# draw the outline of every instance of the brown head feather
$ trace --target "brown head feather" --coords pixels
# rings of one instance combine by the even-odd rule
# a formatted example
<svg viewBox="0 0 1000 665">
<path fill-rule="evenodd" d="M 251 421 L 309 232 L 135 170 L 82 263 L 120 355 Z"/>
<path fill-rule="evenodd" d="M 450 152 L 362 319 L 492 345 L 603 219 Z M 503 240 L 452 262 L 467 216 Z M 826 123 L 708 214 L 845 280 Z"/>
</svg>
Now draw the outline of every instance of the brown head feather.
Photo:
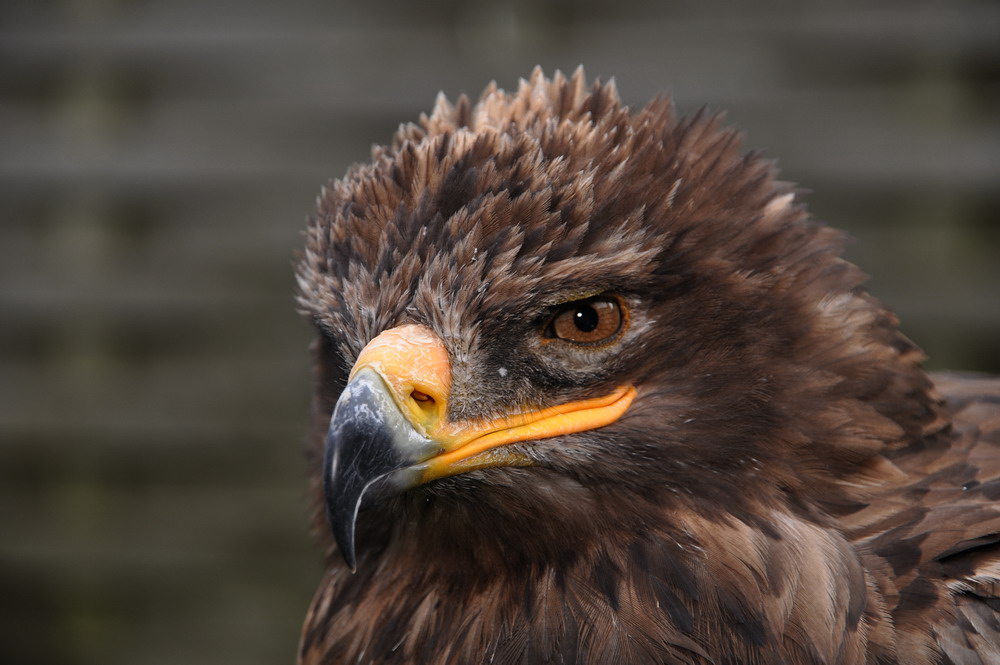
<svg viewBox="0 0 1000 665">
<path fill-rule="evenodd" d="M 906 592 L 889 590 L 902 547 L 888 527 L 924 534 L 919 515 L 906 517 L 888 497 L 915 483 L 914 454 L 949 449 L 949 416 L 920 364 L 922 353 L 897 330 L 895 317 L 862 289 L 863 273 L 840 258 L 842 236 L 810 218 L 792 186 L 778 180 L 772 163 L 742 151 L 739 135 L 707 112 L 677 118 L 668 99 L 659 99 L 634 112 L 621 104 L 613 84 L 586 85 L 583 72 L 548 79 L 538 70 L 512 94 L 490 85 L 476 104 L 439 97 L 431 115 L 401 127 L 391 143 L 324 189 L 309 225 L 298 277 L 300 307 L 318 326 L 317 443 L 358 352 L 381 331 L 406 323 L 422 323 L 443 339 L 452 363 L 451 417 L 491 417 L 510 404 L 550 405 L 602 393 L 625 379 L 640 390 L 635 403 L 617 423 L 593 432 L 517 445 L 538 464 L 530 469 L 490 469 L 438 481 L 380 505 L 362 527 L 359 573 L 350 577 L 330 550 L 330 575 L 321 587 L 303 637 L 303 662 L 353 662 L 363 655 L 379 662 L 752 662 L 843 663 L 898 662 L 892 613 Z M 611 291 L 629 303 L 633 320 L 622 344 L 582 356 L 539 348 L 538 323 L 559 302 Z M 920 566 L 945 554 L 949 540 L 915 555 L 911 585 L 923 579 Z M 931 642 L 915 640 L 912 654 L 933 654 Z"/>
</svg>

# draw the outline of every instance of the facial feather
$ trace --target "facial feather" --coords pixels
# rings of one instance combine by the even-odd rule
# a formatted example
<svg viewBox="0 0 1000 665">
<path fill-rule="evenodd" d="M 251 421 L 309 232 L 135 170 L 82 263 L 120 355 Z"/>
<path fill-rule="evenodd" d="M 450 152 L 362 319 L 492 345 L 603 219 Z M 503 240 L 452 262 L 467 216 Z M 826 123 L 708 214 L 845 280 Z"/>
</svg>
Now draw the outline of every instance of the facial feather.
<svg viewBox="0 0 1000 665">
<path fill-rule="evenodd" d="M 401 127 L 390 144 L 322 190 L 297 273 L 299 307 L 318 327 L 315 445 L 320 446 L 335 405 L 363 348 L 388 329 L 415 324 L 439 341 L 449 357 L 447 419 L 471 423 L 597 398 L 624 384 L 635 388 L 635 399 L 618 419 L 603 427 L 505 444 L 525 465 L 481 469 L 436 480 L 374 505 L 358 522 L 358 574 L 347 574 L 327 536 L 330 574 L 318 592 L 303 634 L 303 664 L 376 658 L 388 662 L 710 663 L 931 663 L 940 655 L 929 628 L 943 616 L 981 619 L 974 606 L 955 608 L 944 575 L 959 579 L 950 588 L 987 593 L 980 575 L 995 570 L 995 552 L 969 554 L 1000 526 L 993 504 L 999 466 L 976 446 L 1000 430 L 990 415 L 974 415 L 981 428 L 956 442 L 950 409 L 920 366 L 923 354 L 899 332 L 895 317 L 864 290 L 862 272 L 839 257 L 843 237 L 810 217 L 793 185 L 780 181 L 773 163 L 742 150 L 740 136 L 707 111 L 679 118 L 665 97 L 634 111 L 622 105 L 613 84 L 587 86 L 582 72 L 548 79 L 538 70 L 512 93 L 491 85 L 476 103 L 439 97 L 431 114 Z M 604 345 L 577 345 L 545 336 L 553 317 L 564 304 L 604 295 L 622 307 L 627 324 Z M 320 504 L 316 524 L 327 533 Z"/>
</svg>

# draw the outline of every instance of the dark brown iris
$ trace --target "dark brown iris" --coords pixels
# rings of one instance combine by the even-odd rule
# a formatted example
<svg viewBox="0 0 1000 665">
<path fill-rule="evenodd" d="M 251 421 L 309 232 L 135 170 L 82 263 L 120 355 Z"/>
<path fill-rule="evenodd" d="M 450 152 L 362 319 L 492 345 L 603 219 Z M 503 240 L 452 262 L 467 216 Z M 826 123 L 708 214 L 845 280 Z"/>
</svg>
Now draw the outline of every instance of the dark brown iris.
<svg viewBox="0 0 1000 665">
<path fill-rule="evenodd" d="M 604 296 L 599 296 L 578 301 L 570 302 L 559 307 L 546 330 L 546 336 L 583 344 L 595 344 L 604 342 L 615 336 L 621 330 L 624 317 L 618 300 Z"/>
</svg>

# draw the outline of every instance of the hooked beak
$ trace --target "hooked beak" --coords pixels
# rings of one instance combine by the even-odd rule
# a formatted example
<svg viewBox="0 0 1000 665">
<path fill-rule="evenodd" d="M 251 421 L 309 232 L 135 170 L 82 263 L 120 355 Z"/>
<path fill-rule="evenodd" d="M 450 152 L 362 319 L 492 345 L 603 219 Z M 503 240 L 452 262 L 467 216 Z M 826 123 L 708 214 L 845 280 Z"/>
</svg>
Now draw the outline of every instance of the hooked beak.
<svg viewBox="0 0 1000 665">
<path fill-rule="evenodd" d="M 351 570 L 356 568 L 354 533 L 358 514 L 362 505 L 440 478 L 487 467 L 531 465 L 531 459 L 505 444 L 553 437 L 601 427 L 616 421 L 628 408 L 636 394 L 633 386 L 622 386 L 606 396 L 561 404 L 555 407 L 513 412 L 498 418 L 479 421 L 449 421 L 447 411 L 451 374 L 449 357 L 441 340 L 424 326 L 405 325 L 383 332 L 362 350 L 334 410 L 326 438 L 324 464 L 324 492 L 332 531 L 341 553 Z"/>
</svg>

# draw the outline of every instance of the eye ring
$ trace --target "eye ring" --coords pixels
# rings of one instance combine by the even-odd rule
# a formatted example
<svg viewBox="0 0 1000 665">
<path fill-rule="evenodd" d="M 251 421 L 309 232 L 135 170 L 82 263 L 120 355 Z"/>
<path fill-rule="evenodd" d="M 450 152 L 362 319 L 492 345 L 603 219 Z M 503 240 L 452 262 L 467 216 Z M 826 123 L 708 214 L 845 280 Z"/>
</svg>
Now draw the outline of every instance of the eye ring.
<svg viewBox="0 0 1000 665">
<path fill-rule="evenodd" d="M 626 309 L 618 298 L 604 295 L 568 302 L 557 307 L 544 330 L 543 336 L 548 339 L 556 339 L 583 346 L 602 346 L 614 340 L 626 326 L 628 318 Z"/>
</svg>

